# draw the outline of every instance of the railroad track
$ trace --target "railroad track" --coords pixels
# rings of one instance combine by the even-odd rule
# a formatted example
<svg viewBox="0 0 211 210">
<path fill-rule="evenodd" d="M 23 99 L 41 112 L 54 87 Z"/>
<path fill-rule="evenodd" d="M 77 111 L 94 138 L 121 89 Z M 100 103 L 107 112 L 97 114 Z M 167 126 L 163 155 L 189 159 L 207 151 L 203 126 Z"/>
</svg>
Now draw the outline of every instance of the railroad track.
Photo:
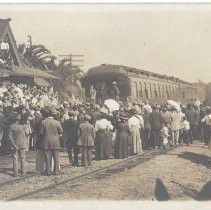
<svg viewBox="0 0 211 210">
<path fill-rule="evenodd" d="M 156 149 L 152 149 L 154 150 L 147 151 L 142 154 L 130 157 L 122 160 L 116 163 L 111 164 L 107 166 L 98 168 L 86 173 L 86 172 L 76 176 L 70 177 L 66 174 L 58 176 L 51 176 L 46 178 L 51 179 L 51 183 L 45 185 L 45 180 L 42 180 L 44 185 L 40 186 L 34 186 L 33 189 L 27 189 L 32 185 L 33 187 L 33 178 L 37 178 L 37 175 L 29 175 L 25 178 L 20 178 L 16 179 L 6 182 L 0 184 L 0 187 L 6 187 L 6 191 L 0 192 L 0 199 L 8 201 L 20 200 L 29 199 L 35 195 L 39 194 L 41 192 L 45 192 L 53 189 L 59 186 L 64 184 L 71 183 L 71 187 L 75 185 L 81 181 L 86 179 L 89 180 L 98 180 L 114 174 L 117 174 L 135 167 L 145 161 L 149 160 L 158 155 L 164 153 L 163 151 Z M 11 191 L 11 189 L 15 190 L 13 185 L 17 185 L 17 193 Z M 55 177 L 58 179 L 55 181 Z M 26 187 L 22 186 L 26 185 Z"/>
</svg>

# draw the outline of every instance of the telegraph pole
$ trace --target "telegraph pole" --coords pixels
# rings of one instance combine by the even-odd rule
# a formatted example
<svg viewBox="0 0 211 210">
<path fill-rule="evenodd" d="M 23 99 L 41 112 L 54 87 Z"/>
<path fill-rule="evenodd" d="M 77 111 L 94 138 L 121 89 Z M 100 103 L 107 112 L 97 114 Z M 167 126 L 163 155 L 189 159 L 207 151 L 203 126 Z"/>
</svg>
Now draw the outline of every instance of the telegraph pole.
<svg viewBox="0 0 211 210">
<path fill-rule="evenodd" d="M 81 64 L 72 64 L 76 62 L 76 63 L 80 62 L 84 62 L 84 55 L 74 54 L 70 54 L 68 55 L 59 55 L 59 57 L 64 57 L 69 58 L 70 65 L 73 66 L 73 65 L 79 67 L 84 65 Z"/>
<path fill-rule="evenodd" d="M 31 35 L 27 35 L 29 44 L 29 48 L 33 47 L 32 46 L 32 36 Z"/>
</svg>

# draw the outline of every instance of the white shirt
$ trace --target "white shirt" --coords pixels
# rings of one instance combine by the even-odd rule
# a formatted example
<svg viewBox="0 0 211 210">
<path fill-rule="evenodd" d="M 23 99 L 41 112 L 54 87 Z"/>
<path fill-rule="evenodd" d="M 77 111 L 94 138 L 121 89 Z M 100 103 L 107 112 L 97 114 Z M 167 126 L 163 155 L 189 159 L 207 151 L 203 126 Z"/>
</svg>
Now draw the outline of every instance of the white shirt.
<svg viewBox="0 0 211 210">
<path fill-rule="evenodd" d="M 207 115 L 200 121 L 202 122 L 206 122 L 204 123 L 209 124 L 209 122 L 211 119 L 211 114 Z"/>
<path fill-rule="evenodd" d="M 141 115 L 137 115 L 135 116 L 139 119 L 140 123 L 140 125 L 143 129 L 144 125 L 144 120 L 142 116 Z"/>
<path fill-rule="evenodd" d="M 106 119 L 101 119 L 96 121 L 95 129 L 96 131 L 101 130 L 110 129 L 108 130 L 113 130 L 113 124 L 112 126 L 111 122 Z"/>
<path fill-rule="evenodd" d="M 17 95 L 22 98 L 24 95 L 22 89 L 18 87 L 15 87 L 14 90 L 15 91 L 19 94 Z"/>
<path fill-rule="evenodd" d="M 183 123 L 183 129 L 186 130 L 190 130 L 190 125 L 189 121 L 185 120 Z"/>
<path fill-rule="evenodd" d="M 0 45 L 0 49 L 3 50 L 9 50 L 9 44 L 6 42 L 2 41 Z"/>
<path fill-rule="evenodd" d="M 128 119 L 128 124 L 130 128 L 133 126 L 138 126 L 139 129 L 140 127 L 140 121 L 138 117 L 132 116 L 132 117 Z"/>
</svg>

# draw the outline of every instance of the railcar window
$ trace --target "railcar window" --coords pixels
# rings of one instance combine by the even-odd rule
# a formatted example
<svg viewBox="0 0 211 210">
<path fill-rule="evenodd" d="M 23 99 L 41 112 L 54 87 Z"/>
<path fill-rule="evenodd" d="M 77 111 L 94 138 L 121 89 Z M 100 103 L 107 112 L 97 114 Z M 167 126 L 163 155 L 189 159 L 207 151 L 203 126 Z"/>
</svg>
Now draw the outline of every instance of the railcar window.
<svg viewBox="0 0 211 210">
<path fill-rule="evenodd" d="M 143 92 L 142 83 L 140 83 L 139 86 L 139 97 L 142 98 L 143 98 Z"/>
<path fill-rule="evenodd" d="M 183 92 L 182 95 L 183 99 L 185 99 L 185 92 Z"/>
<path fill-rule="evenodd" d="M 158 97 L 161 98 L 162 97 L 161 94 L 161 89 L 159 85 L 158 86 Z"/>
<path fill-rule="evenodd" d="M 152 88 L 150 82 L 149 84 L 149 88 L 148 95 L 149 93 L 149 98 L 150 98 L 154 97 L 152 95 Z"/>
<path fill-rule="evenodd" d="M 149 94 L 147 89 L 145 89 L 144 92 L 144 98 L 149 99 Z"/>
<path fill-rule="evenodd" d="M 135 83 L 135 87 L 134 92 L 135 90 L 134 96 L 137 98 L 139 98 L 138 89 L 138 85 L 136 81 Z"/>
</svg>

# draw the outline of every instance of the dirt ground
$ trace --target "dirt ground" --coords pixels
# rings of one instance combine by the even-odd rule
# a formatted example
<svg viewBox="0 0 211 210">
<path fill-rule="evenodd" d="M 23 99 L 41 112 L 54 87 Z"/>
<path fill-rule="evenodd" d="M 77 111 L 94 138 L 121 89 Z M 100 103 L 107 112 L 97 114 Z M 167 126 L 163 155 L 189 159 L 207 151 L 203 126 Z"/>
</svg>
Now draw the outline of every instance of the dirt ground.
<svg viewBox="0 0 211 210">
<path fill-rule="evenodd" d="M 80 199 L 85 200 L 154 200 L 155 198 L 154 194 L 155 188 L 156 178 L 159 178 L 163 183 L 171 198 L 175 200 L 192 200 L 207 182 L 211 180 L 211 164 L 210 160 L 211 156 L 211 151 L 206 148 L 202 143 L 198 142 L 192 145 L 180 147 L 165 154 L 159 155 L 152 159 L 143 163 L 132 169 L 123 171 L 123 172 L 102 178 L 97 179 L 87 178 L 81 180 L 77 183 L 66 182 L 63 184 L 56 184 L 56 181 L 63 177 L 51 178 L 51 182 L 55 183 L 54 187 L 49 189 L 45 189 L 36 193 L 26 195 L 19 199 L 30 200 L 76 200 Z M 33 189 L 33 186 L 39 184 L 39 178 L 41 183 L 42 184 L 46 184 L 43 177 L 36 177 L 35 179 L 29 180 L 25 183 Z M 0 192 L 0 198 L 5 200 L 4 186 L 2 186 Z M 78 173 L 77 170 L 92 170 L 91 168 L 85 169 L 81 168 L 79 169 L 71 169 Z M 17 189 L 19 184 L 14 184 Z M 100 164 L 99 162 L 95 164 Z M 5 191 L 7 187 L 5 186 Z"/>
</svg>

